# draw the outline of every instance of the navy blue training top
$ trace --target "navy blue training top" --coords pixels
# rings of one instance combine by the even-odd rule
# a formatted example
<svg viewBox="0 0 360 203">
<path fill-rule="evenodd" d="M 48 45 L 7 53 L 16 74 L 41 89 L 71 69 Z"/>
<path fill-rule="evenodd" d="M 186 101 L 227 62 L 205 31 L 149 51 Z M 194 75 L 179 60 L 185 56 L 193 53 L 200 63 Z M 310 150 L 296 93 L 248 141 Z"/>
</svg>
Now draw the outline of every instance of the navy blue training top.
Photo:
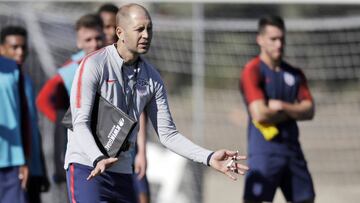
<svg viewBox="0 0 360 203">
<path fill-rule="evenodd" d="M 241 77 L 240 86 L 247 106 L 248 108 L 250 103 L 256 100 L 262 99 L 266 101 L 270 99 L 276 99 L 291 103 L 297 102 L 303 100 L 313 100 L 307 85 L 306 79 L 301 70 L 293 67 L 285 62 L 282 62 L 280 66 L 280 71 L 271 70 L 258 56 L 248 63 L 246 64 Z M 299 130 L 295 120 L 288 120 L 276 125 L 279 131 L 278 135 L 270 141 L 266 141 L 260 131 L 255 127 L 249 113 L 248 136 L 248 155 L 261 154 L 275 154 L 287 156 L 302 156 L 299 140 Z"/>
</svg>

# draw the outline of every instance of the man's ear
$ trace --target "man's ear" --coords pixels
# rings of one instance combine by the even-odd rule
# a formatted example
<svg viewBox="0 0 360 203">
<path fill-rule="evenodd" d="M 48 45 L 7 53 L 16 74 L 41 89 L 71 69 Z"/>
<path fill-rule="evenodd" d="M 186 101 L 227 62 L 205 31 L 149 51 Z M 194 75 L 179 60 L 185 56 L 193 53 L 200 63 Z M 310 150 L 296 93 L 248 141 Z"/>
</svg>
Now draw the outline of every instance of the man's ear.
<svg viewBox="0 0 360 203">
<path fill-rule="evenodd" d="M 263 39 L 261 34 L 257 34 L 256 39 L 257 44 L 261 47 L 263 43 Z"/>
<path fill-rule="evenodd" d="M 122 27 L 118 26 L 116 28 L 116 34 L 119 40 L 122 40 L 120 41 L 124 42 L 124 38 L 123 34 L 124 36 L 124 31 Z"/>
</svg>

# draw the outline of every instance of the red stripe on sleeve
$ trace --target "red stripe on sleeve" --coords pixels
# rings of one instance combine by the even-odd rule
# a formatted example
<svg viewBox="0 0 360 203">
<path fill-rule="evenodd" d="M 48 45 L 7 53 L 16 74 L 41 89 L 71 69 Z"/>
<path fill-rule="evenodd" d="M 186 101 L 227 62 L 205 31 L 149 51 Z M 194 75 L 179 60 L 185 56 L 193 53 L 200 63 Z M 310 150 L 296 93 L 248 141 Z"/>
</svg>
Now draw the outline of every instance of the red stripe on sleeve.
<svg viewBox="0 0 360 203">
<path fill-rule="evenodd" d="M 77 85 L 76 100 L 76 108 L 80 108 L 81 106 L 81 95 L 82 79 L 84 68 L 84 66 L 88 58 L 96 53 L 97 53 L 102 50 L 104 50 L 104 48 L 101 49 L 96 51 L 95 51 L 86 56 L 81 62 L 80 69 L 79 77 Z"/>
<path fill-rule="evenodd" d="M 261 82 L 260 67 L 260 59 L 261 58 L 257 57 L 256 58 L 252 60 L 248 63 L 246 64 L 244 69 L 243 69 L 241 77 L 240 86 L 242 92 L 247 103 L 248 104 L 256 100 L 265 98 L 264 95 L 263 91 L 260 86 Z"/>
<path fill-rule="evenodd" d="M 298 99 L 299 101 L 304 100 L 308 100 L 313 101 L 313 99 L 307 84 L 307 80 L 305 76 L 301 70 L 300 69 L 301 77 L 301 81 L 298 94 Z"/>
<path fill-rule="evenodd" d="M 84 65 L 86 61 L 88 58 L 87 56 L 82 62 L 80 67 L 80 71 L 79 78 L 77 85 L 76 103 L 76 107 L 79 108 L 81 107 L 81 92 L 82 82 L 82 78 L 84 67 Z"/>
</svg>

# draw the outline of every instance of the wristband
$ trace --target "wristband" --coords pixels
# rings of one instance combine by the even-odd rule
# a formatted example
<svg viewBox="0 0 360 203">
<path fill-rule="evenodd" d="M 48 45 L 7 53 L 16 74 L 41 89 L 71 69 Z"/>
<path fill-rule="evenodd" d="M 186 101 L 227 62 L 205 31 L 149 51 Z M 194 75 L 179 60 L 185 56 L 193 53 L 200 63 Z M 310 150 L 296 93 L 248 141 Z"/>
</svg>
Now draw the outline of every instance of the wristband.
<svg viewBox="0 0 360 203">
<path fill-rule="evenodd" d="M 93 165 L 93 167 L 96 168 L 98 162 L 100 162 L 102 160 L 108 158 L 104 155 L 102 155 L 98 157 L 94 160 Z"/>
<path fill-rule="evenodd" d="M 210 166 L 210 160 L 212 156 L 214 153 L 213 151 L 212 154 L 211 152 L 207 158 L 207 166 Z"/>
</svg>

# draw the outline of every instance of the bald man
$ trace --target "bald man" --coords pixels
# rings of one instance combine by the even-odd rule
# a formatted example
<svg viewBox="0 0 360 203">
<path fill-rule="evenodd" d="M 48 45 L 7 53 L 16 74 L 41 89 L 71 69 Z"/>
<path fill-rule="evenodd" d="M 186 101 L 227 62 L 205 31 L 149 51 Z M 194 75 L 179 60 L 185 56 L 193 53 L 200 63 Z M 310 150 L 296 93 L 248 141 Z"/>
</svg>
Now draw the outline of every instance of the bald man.
<svg viewBox="0 0 360 203">
<path fill-rule="evenodd" d="M 135 157 L 134 166 L 135 172 L 133 175 L 133 180 L 137 198 L 139 203 L 150 203 L 150 189 L 146 174 L 147 163 L 146 150 L 146 146 L 147 134 L 146 136 L 147 121 L 145 112 L 143 112 L 140 117 L 139 122 L 139 130 L 137 138 L 137 152 Z M 116 28 L 116 15 L 119 9 L 114 4 L 106 3 L 99 8 L 98 13 L 102 20 L 104 25 L 103 29 L 105 36 L 106 41 L 106 45 L 110 45 L 116 43 L 118 38 L 115 32 Z"/>
<path fill-rule="evenodd" d="M 135 151 L 135 145 L 139 126 L 136 126 L 129 139 L 130 148 L 115 158 L 105 156 L 97 146 L 90 128 L 91 116 L 96 92 L 98 92 L 111 103 L 126 112 L 137 121 L 142 112 L 146 112 L 162 144 L 179 155 L 200 163 L 210 166 L 235 180 L 236 178 L 232 171 L 243 175 L 248 168 L 244 165 L 235 162 L 232 160 L 244 160 L 245 156 L 240 156 L 234 151 L 225 150 L 211 151 L 196 145 L 178 132 L 171 116 L 164 84 L 156 68 L 140 56 L 149 50 L 152 37 L 152 22 L 148 11 L 143 7 L 137 4 L 129 4 L 120 8 L 117 17 L 116 34 L 119 38 L 116 44 L 108 46 L 85 57 L 77 71 L 71 90 L 70 103 L 73 120 L 73 131 L 68 130 L 68 146 L 65 159 L 65 167 L 67 171 L 67 179 L 70 202 L 108 202 L 131 203 L 136 202 L 132 185 L 131 175 L 133 171 L 133 166 Z"/>
</svg>

